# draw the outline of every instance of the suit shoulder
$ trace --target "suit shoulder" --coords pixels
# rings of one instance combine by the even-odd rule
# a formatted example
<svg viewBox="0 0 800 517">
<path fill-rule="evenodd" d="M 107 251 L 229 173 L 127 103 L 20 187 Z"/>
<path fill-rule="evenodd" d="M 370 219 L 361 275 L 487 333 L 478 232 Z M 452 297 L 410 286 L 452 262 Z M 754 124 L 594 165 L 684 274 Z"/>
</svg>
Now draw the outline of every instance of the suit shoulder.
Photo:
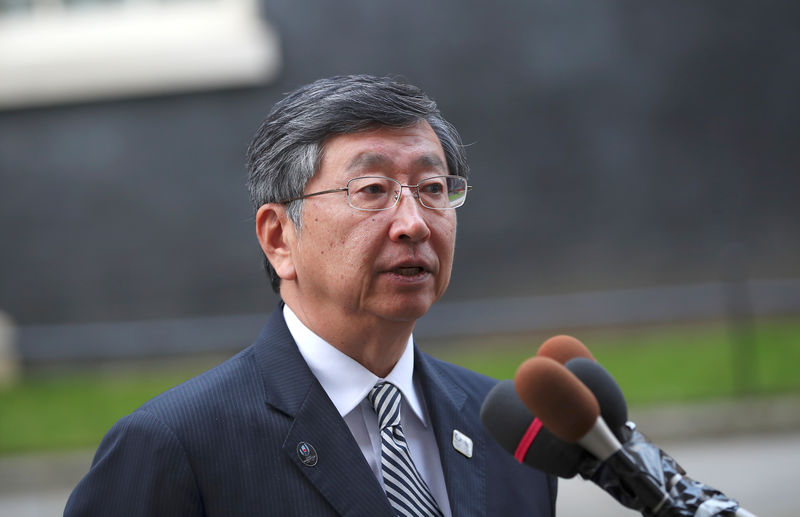
<svg viewBox="0 0 800 517">
<path fill-rule="evenodd" d="M 199 515 L 201 504 L 196 477 L 185 449 L 171 428 L 149 412 L 140 409 L 119 420 L 104 437 L 97 451 L 89 471 L 78 484 L 68 499 L 64 512 L 65 516 L 83 516 L 103 514 L 165 516 Z"/>
<path fill-rule="evenodd" d="M 233 400 L 249 396 L 258 397 L 262 389 L 252 355 L 252 346 L 212 368 L 158 395 L 143 404 L 138 410 L 150 413 L 169 425 L 174 416 L 194 412 L 204 412 L 213 411 L 215 407 L 228 405 Z"/>
</svg>

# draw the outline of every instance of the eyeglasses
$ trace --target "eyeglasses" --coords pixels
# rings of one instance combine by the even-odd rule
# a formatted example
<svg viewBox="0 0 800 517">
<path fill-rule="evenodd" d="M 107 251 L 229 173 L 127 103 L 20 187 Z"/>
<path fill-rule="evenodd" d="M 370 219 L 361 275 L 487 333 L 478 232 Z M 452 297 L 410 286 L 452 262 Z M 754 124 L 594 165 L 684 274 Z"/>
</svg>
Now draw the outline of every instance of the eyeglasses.
<svg viewBox="0 0 800 517">
<path fill-rule="evenodd" d="M 463 205 L 466 199 L 467 192 L 473 188 L 467 184 L 466 178 L 453 175 L 444 175 L 427 178 L 415 185 L 403 185 L 398 181 L 388 177 L 376 176 L 357 177 L 349 180 L 346 187 L 321 191 L 303 195 L 282 201 L 281 204 L 320 195 L 338 192 L 347 192 L 347 200 L 349 205 L 357 210 L 372 211 L 379 211 L 391 209 L 399 202 L 403 188 L 408 188 L 421 205 L 429 209 L 440 210 L 454 209 Z"/>
</svg>

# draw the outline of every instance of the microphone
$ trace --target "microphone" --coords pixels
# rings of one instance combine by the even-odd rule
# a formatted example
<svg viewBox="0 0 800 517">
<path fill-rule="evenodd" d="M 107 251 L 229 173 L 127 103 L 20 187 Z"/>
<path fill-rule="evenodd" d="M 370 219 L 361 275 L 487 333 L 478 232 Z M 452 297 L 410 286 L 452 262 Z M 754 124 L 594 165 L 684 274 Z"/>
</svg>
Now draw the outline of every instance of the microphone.
<svg viewBox="0 0 800 517">
<path fill-rule="evenodd" d="M 571 478 L 581 471 L 581 466 L 588 461 L 595 461 L 588 452 L 577 444 L 569 444 L 553 435 L 530 411 L 519 397 L 511 380 L 502 380 L 488 393 L 481 407 L 480 414 L 481 422 L 493 438 L 508 452 L 513 455 L 519 462 L 556 476 L 563 478 Z"/>
<path fill-rule="evenodd" d="M 756 517 L 718 490 L 685 476 L 685 472 L 673 458 L 651 443 L 639 432 L 635 430 L 635 424 L 627 423 L 627 405 L 623 394 L 615 380 L 593 357 L 591 353 L 580 341 L 572 337 L 563 335 L 550 338 L 539 349 L 537 356 L 551 358 L 564 364 L 596 397 L 600 407 L 602 417 L 611 426 L 617 438 L 624 443 L 623 448 L 640 472 L 649 472 L 670 495 L 672 506 L 668 515 L 733 515 L 737 517 Z M 589 478 L 625 506 L 638 509 L 637 494 L 629 494 L 623 478 L 605 463 L 597 469 L 589 462 L 584 462 L 579 472 L 585 478 Z"/>
<path fill-rule="evenodd" d="M 551 358 L 562 364 L 566 363 L 573 358 L 582 357 L 594 361 L 595 359 L 589 350 L 581 341 L 574 337 L 566 335 L 556 335 L 543 342 L 537 352 L 537 356 Z"/>
<path fill-rule="evenodd" d="M 518 369 L 514 379 L 515 388 L 521 400 L 532 411 L 555 436 L 568 443 L 577 443 L 614 471 L 627 491 L 633 494 L 644 510 L 655 516 L 680 515 L 672 511 L 672 502 L 669 496 L 649 473 L 643 472 L 623 448 L 600 414 L 600 406 L 592 392 L 575 375 L 554 359 L 539 356 L 526 360 Z"/>
<path fill-rule="evenodd" d="M 511 380 L 502 380 L 487 395 L 481 407 L 480 414 L 481 422 L 497 442 L 520 462 L 561 478 L 571 478 L 580 472 L 583 477 L 597 466 L 597 460 L 581 446 L 561 440 L 542 424 L 519 398 Z M 539 348 L 537 354 L 558 360 L 563 363 L 575 358 L 585 358 L 593 361 L 594 357 L 583 343 L 574 337 L 565 335 L 556 335 L 546 340 Z M 612 407 L 617 401 L 601 403 L 601 415 L 605 406 Z"/>
<path fill-rule="evenodd" d="M 623 442 L 629 437 L 630 429 L 625 425 L 628 419 L 627 404 L 624 395 L 614 379 L 596 360 L 589 350 L 581 341 L 574 337 L 566 335 L 556 335 L 543 342 L 537 352 L 537 357 L 548 357 L 564 365 L 586 385 L 598 400 L 601 415 L 617 438 Z"/>
<path fill-rule="evenodd" d="M 566 369 L 575 375 L 590 391 L 595 397 L 599 403 L 601 416 L 606 422 L 614 434 L 621 442 L 625 442 L 630 436 L 630 429 L 626 424 L 628 420 L 628 410 L 625 398 L 618 384 L 605 368 L 595 361 L 584 357 L 576 357 L 568 360 L 565 364 Z"/>
</svg>

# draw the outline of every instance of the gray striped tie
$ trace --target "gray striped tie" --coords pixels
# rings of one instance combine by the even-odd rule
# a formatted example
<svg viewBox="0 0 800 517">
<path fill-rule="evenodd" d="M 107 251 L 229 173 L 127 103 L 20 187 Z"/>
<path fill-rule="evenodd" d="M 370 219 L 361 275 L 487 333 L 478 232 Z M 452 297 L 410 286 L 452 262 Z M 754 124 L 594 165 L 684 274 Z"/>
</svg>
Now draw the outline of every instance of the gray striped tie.
<svg viewBox="0 0 800 517">
<path fill-rule="evenodd" d="M 385 491 L 392 507 L 398 516 L 419 517 L 441 517 L 442 514 L 427 485 L 418 472 L 409 453 L 408 446 L 400 424 L 400 411 L 402 396 L 397 387 L 387 382 L 382 382 L 373 387 L 368 397 L 377 414 L 381 432 L 382 455 L 381 460 Z"/>
</svg>

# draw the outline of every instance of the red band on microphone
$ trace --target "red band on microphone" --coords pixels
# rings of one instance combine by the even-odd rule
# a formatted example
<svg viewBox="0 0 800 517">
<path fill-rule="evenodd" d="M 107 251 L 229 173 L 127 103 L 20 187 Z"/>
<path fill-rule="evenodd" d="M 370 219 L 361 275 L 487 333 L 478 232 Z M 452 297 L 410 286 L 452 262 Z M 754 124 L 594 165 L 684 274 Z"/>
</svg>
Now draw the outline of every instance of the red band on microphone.
<svg viewBox="0 0 800 517">
<path fill-rule="evenodd" d="M 515 451 L 514 456 L 518 462 L 523 463 L 524 459 L 528 452 L 533 442 L 543 426 L 542 422 L 538 418 L 534 418 L 529 427 L 521 439 Z"/>
</svg>

